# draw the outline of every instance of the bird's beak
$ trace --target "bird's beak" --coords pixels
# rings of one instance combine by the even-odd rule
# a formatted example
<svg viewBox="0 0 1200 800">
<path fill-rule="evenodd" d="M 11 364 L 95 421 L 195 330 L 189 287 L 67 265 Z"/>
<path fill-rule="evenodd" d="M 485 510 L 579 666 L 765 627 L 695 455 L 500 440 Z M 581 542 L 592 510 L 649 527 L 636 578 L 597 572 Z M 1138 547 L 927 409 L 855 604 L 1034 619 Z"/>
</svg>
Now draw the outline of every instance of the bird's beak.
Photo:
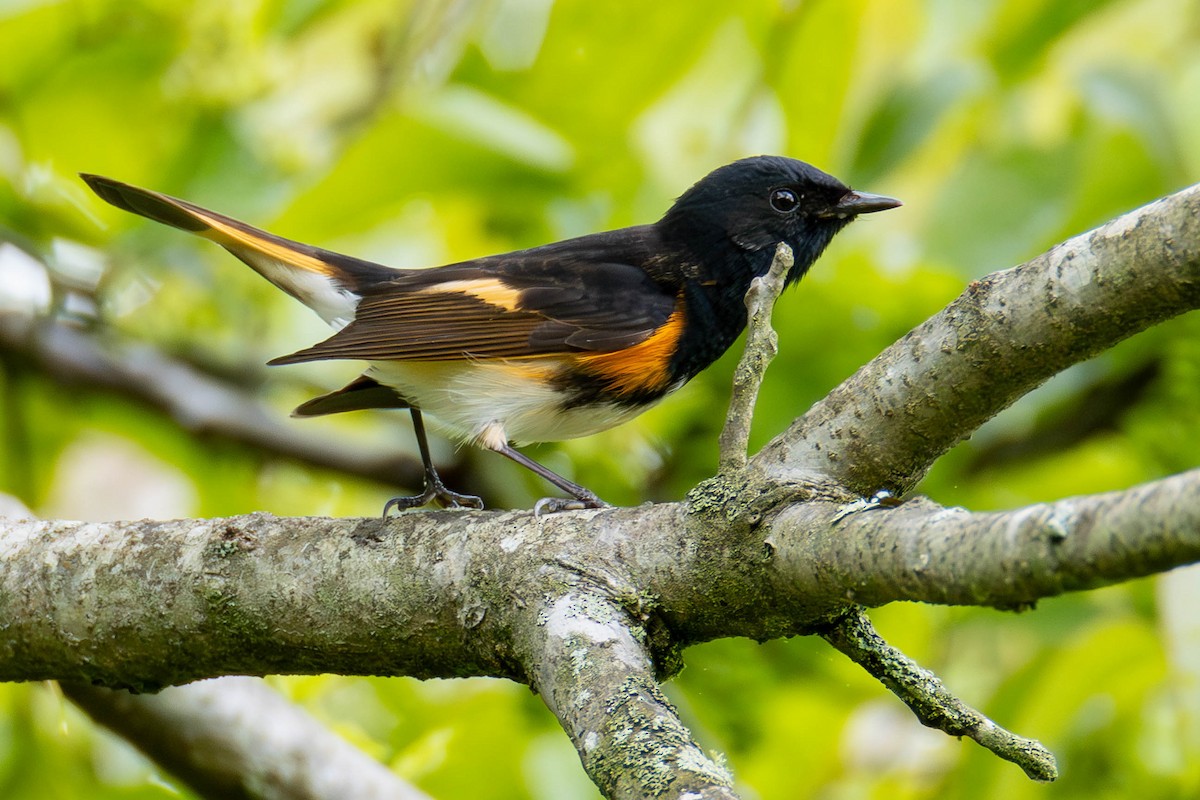
<svg viewBox="0 0 1200 800">
<path fill-rule="evenodd" d="M 825 218 L 840 218 L 844 219 L 866 213 L 876 212 L 898 207 L 902 205 L 900 200 L 887 196 L 855 191 L 848 192 L 833 206 L 818 215 Z"/>
</svg>

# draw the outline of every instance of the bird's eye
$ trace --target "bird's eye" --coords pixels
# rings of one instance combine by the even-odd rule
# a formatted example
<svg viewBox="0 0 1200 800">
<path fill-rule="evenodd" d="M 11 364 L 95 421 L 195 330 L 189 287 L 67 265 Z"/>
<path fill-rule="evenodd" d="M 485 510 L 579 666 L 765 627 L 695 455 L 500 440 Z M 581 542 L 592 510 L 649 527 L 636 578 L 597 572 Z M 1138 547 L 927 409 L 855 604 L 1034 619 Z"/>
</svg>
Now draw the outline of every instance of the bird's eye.
<svg viewBox="0 0 1200 800">
<path fill-rule="evenodd" d="M 780 213 L 789 213 L 795 210 L 799 203 L 797 196 L 794 192 L 788 189 L 777 189 L 772 191 L 769 200 L 770 204 L 774 210 Z"/>
</svg>

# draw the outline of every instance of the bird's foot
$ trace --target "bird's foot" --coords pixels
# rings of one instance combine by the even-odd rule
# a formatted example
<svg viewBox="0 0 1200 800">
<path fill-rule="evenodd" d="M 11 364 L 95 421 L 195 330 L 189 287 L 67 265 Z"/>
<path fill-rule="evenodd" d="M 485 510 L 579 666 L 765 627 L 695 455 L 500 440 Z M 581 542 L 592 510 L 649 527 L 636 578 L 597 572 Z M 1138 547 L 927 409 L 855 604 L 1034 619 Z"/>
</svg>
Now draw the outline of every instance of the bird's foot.
<svg viewBox="0 0 1200 800">
<path fill-rule="evenodd" d="M 534 516 L 539 517 L 545 514 L 551 514 L 563 511 L 602 508 L 611 506 L 592 493 L 588 493 L 584 496 L 571 498 L 553 497 L 543 498 L 536 503 L 533 509 Z"/>
<path fill-rule="evenodd" d="M 440 507 L 449 509 L 466 508 L 479 510 L 485 508 L 481 497 L 451 491 L 443 484 L 439 476 L 434 473 L 426 476 L 425 487 L 421 494 L 392 498 L 386 503 L 382 515 L 386 519 L 392 510 L 402 511 L 420 507 L 433 503 Z"/>
</svg>

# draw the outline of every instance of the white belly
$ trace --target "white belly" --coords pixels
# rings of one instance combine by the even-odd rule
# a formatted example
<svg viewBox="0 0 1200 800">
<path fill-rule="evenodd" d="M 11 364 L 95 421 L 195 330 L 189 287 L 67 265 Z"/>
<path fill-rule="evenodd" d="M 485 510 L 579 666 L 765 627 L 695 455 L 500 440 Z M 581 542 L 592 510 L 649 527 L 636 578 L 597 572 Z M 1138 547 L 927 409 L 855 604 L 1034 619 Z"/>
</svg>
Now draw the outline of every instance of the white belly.
<svg viewBox="0 0 1200 800">
<path fill-rule="evenodd" d="M 395 388 L 428 416 L 432 426 L 449 437 L 490 449 L 498 449 L 510 441 L 519 444 L 570 439 L 594 434 L 630 420 L 650 407 L 611 404 L 565 409 L 561 408 L 562 394 L 548 385 L 546 379 L 558 369 L 558 363 L 553 358 L 523 361 L 374 362 L 368 373 L 381 383 Z"/>
</svg>

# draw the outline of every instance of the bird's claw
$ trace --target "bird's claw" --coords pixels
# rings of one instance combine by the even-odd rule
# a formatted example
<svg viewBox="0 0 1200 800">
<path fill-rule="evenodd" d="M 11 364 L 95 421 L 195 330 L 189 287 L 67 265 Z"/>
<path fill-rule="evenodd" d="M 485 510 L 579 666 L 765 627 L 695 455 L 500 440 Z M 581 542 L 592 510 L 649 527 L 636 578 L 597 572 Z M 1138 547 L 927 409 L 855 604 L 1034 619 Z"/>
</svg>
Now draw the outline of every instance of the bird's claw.
<svg viewBox="0 0 1200 800">
<path fill-rule="evenodd" d="M 562 511 L 603 508 L 610 505 L 592 494 L 590 497 L 577 497 L 573 498 L 551 497 L 542 498 L 534 505 L 533 512 L 535 518 L 547 514 L 557 513 Z"/>
<path fill-rule="evenodd" d="M 426 477 L 425 487 L 421 494 L 410 496 L 394 497 L 385 504 L 382 515 L 386 519 L 393 509 L 401 511 L 417 508 L 433 503 L 443 508 L 452 509 L 465 508 L 479 510 L 485 508 L 481 497 L 459 493 L 449 490 L 436 475 Z"/>
<path fill-rule="evenodd" d="M 457 493 L 444 488 L 442 491 L 436 494 L 434 499 L 441 507 L 449 509 L 457 509 L 462 508 L 476 510 L 482 510 L 485 506 L 481 497 L 473 495 Z"/>
</svg>

